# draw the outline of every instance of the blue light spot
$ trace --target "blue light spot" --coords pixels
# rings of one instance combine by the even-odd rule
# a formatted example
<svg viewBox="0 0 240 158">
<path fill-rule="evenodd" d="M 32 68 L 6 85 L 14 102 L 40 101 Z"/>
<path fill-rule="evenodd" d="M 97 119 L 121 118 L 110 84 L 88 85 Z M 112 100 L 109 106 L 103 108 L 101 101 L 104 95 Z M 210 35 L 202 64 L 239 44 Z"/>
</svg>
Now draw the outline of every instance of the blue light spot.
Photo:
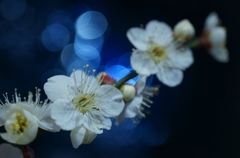
<svg viewBox="0 0 240 158">
<path fill-rule="evenodd" d="M 151 85 L 153 81 L 153 75 L 150 75 L 147 79 L 146 86 L 151 86 Z"/>
<path fill-rule="evenodd" d="M 76 35 L 75 37 L 74 48 L 76 49 L 80 48 L 84 45 L 89 45 L 97 49 L 99 53 L 101 53 L 102 47 L 104 41 L 104 37 L 103 36 L 93 39 L 84 39 Z"/>
<path fill-rule="evenodd" d="M 107 73 L 111 76 L 116 80 L 117 80 L 117 81 L 121 79 L 129 73 L 129 71 L 126 67 L 119 65 L 113 65 L 113 66 L 106 68 L 105 71 Z"/>
<path fill-rule="evenodd" d="M 58 24 L 52 24 L 54 25 L 50 25 L 43 31 L 42 36 L 42 42 L 45 48 L 49 50 L 50 51 L 55 52 L 59 51 L 63 48 L 68 44 L 70 39 L 70 35 L 68 29 L 62 25 Z"/>
<path fill-rule="evenodd" d="M 66 68 L 71 63 L 75 60 L 78 59 L 77 55 L 75 53 L 74 49 L 73 44 L 68 44 L 70 45 L 65 46 L 61 53 L 61 57 L 60 58 L 62 65 Z"/>
<path fill-rule="evenodd" d="M 74 47 L 75 51 L 75 52 L 79 58 L 86 60 L 92 60 L 98 57 L 99 55 L 99 53 L 97 49 L 89 45 L 83 45 L 80 47 Z"/>
<path fill-rule="evenodd" d="M 77 33 L 80 37 L 81 37 L 85 39 L 93 39 L 97 38 L 101 36 L 105 33 L 106 29 L 107 29 L 108 23 L 104 15 L 99 12 L 95 11 L 89 11 L 84 13 L 76 20 L 75 28 Z"/>
<path fill-rule="evenodd" d="M 92 71 L 93 69 L 97 69 L 99 65 L 101 60 L 100 56 L 99 56 L 93 60 L 89 60 L 77 59 L 72 62 L 67 68 L 67 75 L 70 75 L 72 73 L 73 69 L 83 69 L 84 66 L 88 64 L 89 65 L 88 70 Z"/>
<path fill-rule="evenodd" d="M 74 23 L 72 19 L 70 18 L 71 16 L 72 15 L 68 12 L 63 10 L 58 10 L 52 13 L 48 16 L 48 24 L 52 24 L 57 23 L 62 25 L 68 28 L 69 29 L 74 29 Z"/>
<path fill-rule="evenodd" d="M 132 52 L 128 52 L 130 53 L 124 53 L 119 59 L 118 64 L 121 65 L 122 65 L 128 68 L 131 68 L 130 59 Z"/>
<path fill-rule="evenodd" d="M 24 14 L 27 4 L 26 4 L 25 0 L 2 0 L 0 6 L 1 13 L 4 18 L 10 20 L 15 20 Z"/>
</svg>

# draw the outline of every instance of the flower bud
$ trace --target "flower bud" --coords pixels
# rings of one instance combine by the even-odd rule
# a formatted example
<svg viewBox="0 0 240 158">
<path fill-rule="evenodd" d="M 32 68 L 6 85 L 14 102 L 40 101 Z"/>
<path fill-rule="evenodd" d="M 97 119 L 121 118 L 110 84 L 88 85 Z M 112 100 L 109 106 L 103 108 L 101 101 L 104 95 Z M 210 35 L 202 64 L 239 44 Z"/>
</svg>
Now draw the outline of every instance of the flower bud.
<svg viewBox="0 0 240 158">
<path fill-rule="evenodd" d="M 191 39 L 195 34 L 195 30 L 193 26 L 190 22 L 189 20 L 185 19 L 183 20 L 182 20 L 175 25 L 174 30 L 174 35 L 176 39 L 182 42 L 185 42 Z"/>
<path fill-rule="evenodd" d="M 100 72 L 97 76 L 98 79 L 101 80 L 102 80 L 102 84 L 114 85 L 112 84 L 116 83 L 116 80 L 110 76 L 110 75 L 105 72 Z"/>
<path fill-rule="evenodd" d="M 123 84 L 125 85 L 121 86 L 120 91 L 122 92 L 123 96 L 123 100 L 127 102 L 131 101 L 135 96 L 136 94 L 136 90 L 134 86 L 127 84 Z"/>
</svg>

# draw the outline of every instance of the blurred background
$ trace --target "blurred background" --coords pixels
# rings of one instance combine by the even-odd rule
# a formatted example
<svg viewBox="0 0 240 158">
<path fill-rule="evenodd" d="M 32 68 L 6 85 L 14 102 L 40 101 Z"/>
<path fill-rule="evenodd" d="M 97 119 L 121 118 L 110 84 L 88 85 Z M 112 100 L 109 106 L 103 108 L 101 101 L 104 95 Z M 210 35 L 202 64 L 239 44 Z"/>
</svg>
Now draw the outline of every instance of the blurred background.
<svg viewBox="0 0 240 158">
<path fill-rule="evenodd" d="M 152 157 L 171 158 L 234 158 L 240 157 L 240 129 L 240 62 L 240 50 L 239 46 L 240 40 L 240 14 L 236 1 L 202 0 L 170 0 L 166 1 L 162 0 L 134 1 L 104 0 L 0 0 L 0 93 L 14 93 L 14 88 L 18 88 L 18 92 L 23 96 L 27 96 L 28 91 L 34 91 L 36 86 L 42 89 L 47 79 L 54 75 L 69 75 L 73 69 L 81 69 L 85 64 L 89 64 L 91 69 L 95 68 L 99 72 L 104 70 L 118 80 L 131 71 L 129 59 L 133 47 L 126 37 L 126 33 L 129 28 L 144 25 L 149 21 L 154 19 L 165 22 L 172 27 L 179 21 L 185 18 L 189 19 L 195 27 L 197 36 L 201 35 L 205 19 L 210 12 L 216 11 L 222 21 L 222 25 L 226 26 L 228 35 L 227 44 L 230 54 L 230 62 L 226 64 L 218 63 L 203 49 L 193 50 L 195 62 L 191 67 L 184 72 L 184 79 L 181 85 L 174 88 L 170 88 L 160 83 L 155 76 L 149 78 L 148 85 L 161 85 L 158 96 L 153 98 L 154 103 L 150 110 L 150 114 L 137 125 L 133 125 L 131 120 L 127 120 L 121 125 L 117 127 L 113 124 L 112 129 L 100 135 L 89 145 L 81 145 L 78 149 L 74 149 L 71 144 L 69 131 L 62 131 L 58 133 L 46 133 L 30 144 L 37 158 L 63 158 L 67 157 L 74 158 L 96 157 L 101 158 L 132 158 L 139 157 L 148 158 Z M 42 90 L 42 101 L 47 97 Z M 137 78 L 128 82 L 134 84 Z"/>
</svg>

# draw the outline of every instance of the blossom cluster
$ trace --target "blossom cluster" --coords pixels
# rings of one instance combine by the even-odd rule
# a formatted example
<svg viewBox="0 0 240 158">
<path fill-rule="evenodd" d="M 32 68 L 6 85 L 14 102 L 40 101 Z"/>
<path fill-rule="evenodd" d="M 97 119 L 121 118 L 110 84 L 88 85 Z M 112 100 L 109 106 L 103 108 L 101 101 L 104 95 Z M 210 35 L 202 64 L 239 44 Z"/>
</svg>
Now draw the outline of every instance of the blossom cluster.
<svg viewBox="0 0 240 158">
<path fill-rule="evenodd" d="M 151 107 L 153 103 L 151 99 L 159 91 L 159 86 L 146 86 L 147 79 L 151 75 L 156 75 L 157 79 L 163 84 L 170 87 L 178 86 L 183 81 L 183 72 L 194 63 L 194 57 L 191 48 L 201 46 L 206 49 L 213 58 L 220 62 L 225 63 L 229 61 L 228 51 L 226 47 L 226 28 L 219 26 L 217 13 L 211 13 L 206 19 L 202 35 L 195 39 L 195 29 L 189 20 L 185 19 L 179 22 L 172 28 L 164 22 L 153 20 L 147 23 L 145 28 L 141 27 L 136 27 L 130 28 L 127 32 L 127 37 L 134 47 L 130 60 L 133 71 L 122 79 L 118 81 L 104 71 L 98 73 L 94 70 L 89 69 L 89 65 L 85 65 L 82 70 L 73 70 L 70 76 L 58 75 L 52 77 L 48 79 L 43 88 L 48 98 L 45 102 L 40 100 L 40 89 L 36 88 L 35 93 L 29 92 L 27 97 L 21 97 L 16 88 L 14 94 L 10 99 L 7 93 L 3 95 L 5 102 L 1 101 L 0 112 L 0 126 L 4 126 L 6 133 L 0 133 L 1 138 L 8 142 L 16 145 L 25 146 L 32 142 L 38 135 L 44 131 L 53 132 L 58 132 L 62 130 L 70 131 L 70 137 L 73 147 L 77 148 L 82 144 L 90 144 L 104 129 L 110 130 L 112 126 L 112 118 L 115 118 L 115 125 L 119 125 L 127 118 L 131 118 L 134 123 L 138 123 L 141 119 L 146 117 L 144 110 Z M 9 154 L 18 154 L 22 151 L 10 145 L 3 144 L 0 148 L 12 150 Z M 139 79 L 134 86 L 125 82 L 139 74 Z"/>
</svg>

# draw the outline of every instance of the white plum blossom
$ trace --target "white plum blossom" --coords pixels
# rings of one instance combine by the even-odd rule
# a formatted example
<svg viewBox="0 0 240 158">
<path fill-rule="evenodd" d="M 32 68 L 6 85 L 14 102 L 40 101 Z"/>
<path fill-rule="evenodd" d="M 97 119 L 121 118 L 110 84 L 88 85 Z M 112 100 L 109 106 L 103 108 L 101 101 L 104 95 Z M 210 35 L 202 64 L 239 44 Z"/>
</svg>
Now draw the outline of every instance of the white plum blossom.
<svg viewBox="0 0 240 158">
<path fill-rule="evenodd" d="M 74 148 L 78 148 L 80 144 L 85 144 L 90 143 L 96 136 L 96 134 L 101 134 L 104 128 L 108 130 L 111 128 L 112 124 L 110 117 L 114 117 L 118 116 L 123 109 L 124 103 L 122 99 L 123 97 L 120 91 L 116 88 L 110 85 L 101 85 L 102 80 L 97 79 L 93 76 L 95 71 L 93 69 L 93 75 L 89 76 L 88 65 L 86 65 L 83 71 L 79 70 L 73 71 L 70 77 L 61 75 L 54 76 L 48 79 L 47 83 L 44 84 L 44 89 L 49 99 L 53 101 L 51 113 L 52 117 L 60 127 L 64 130 L 71 131 L 70 135 L 72 144 Z"/>
<path fill-rule="evenodd" d="M 183 43 L 184 43 L 190 40 L 195 34 L 195 30 L 193 26 L 188 19 L 183 19 L 174 26 L 174 35 L 177 40 Z"/>
<path fill-rule="evenodd" d="M 157 78 L 164 84 L 168 86 L 172 87 L 176 86 L 180 84 L 183 78 L 183 71 L 191 65 L 194 61 L 191 49 L 181 47 L 178 42 L 174 41 L 173 33 L 172 30 L 166 23 L 157 21 L 158 20 L 152 20 L 147 24 L 145 29 L 136 27 L 128 29 L 127 36 L 130 41 L 136 48 L 133 52 L 130 60 L 132 68 L 139 74 L 148 76 L 152 74 L 156 74 Z"/>
<path fill-rule="evenodd" d="M 219 62 L 225 63 L 229 61 L 229 55 L 228 51 L 226 47 L 226 37 L 227 35 L 225 27 L 219 26 L 219 18 L 217 14 L 218 13 L 213 12 L 209 14 L 205 21 L 205 25 L 203 33 L 200 39 L 200 44 L 206 48 L 209 52 L 213 58 Z"/>
<path fill-rule="evenodd" d="M 132 119 L 134 123 L 138 123 L 138 120 L 146 117 L 144 113 L 143 112 L 145 107 L 149 108 L 151 107 L 150 104 L 154 103 L 148 98 L 152 97 L 158 92 L 159 88 L 158 86 L 152 87 L 146 87 L 146 76 L 141 76 L 138 82 L 131 88 L 128 88 L 132 85 L 126 85 L 129 87 L 122 89 L 122 92 L 124 97 L 124 93 L 133 96 L 131 99 L 131 101 L 128 97 L 127 100 L 123 100 L 125 101 L 125 105 L 124 109 L 121 113 L 117 118 L 115 124 L 118 125 L 123 122 L 126 118 L 130 118 Z M 132 90 L 134 87 L 135 91 Z"/>
<path fill-rule="evenodd" d="M 3 158 L 24 158 L 24 157 L 20 149 L 11 145 L 11 144 L 4 143 L 0 145 L 0 157 Z"/>
<path fill-rule="evenodd" d="M 55 123 L 53 119 L 51 119 L 50 114 L 50 107 L 47 103 L 47 101 L 46 101 L 42 104 L 40 101 L 40 94 L 38 89 L 36 89 L 36 98 L 34 102 L 33 100 L 33 96 L 31 92 L 29 92 L 28 99 L 24 98 L 24 101 L 21 101 L 21 99 L 20 95 L 17 95 L 17 91 L 15 89 L 15 99 L 13 95 L 13 100 L 9 101 L 7 94 L 5 95 L 4 95 L 6 103 L 1 105 L 0 108 L 0 126 L 4 125 L 6 132 L 7 133 L 1 133 L 0 136 L 5 140 L 11 143 L 15 144 L 24 145 L 28 144 L 34 140 L 37 134 L 38 130 L 38 128 L 41 128 L 45 130 L 55 132 L 60 130 L 60 129 Z"/>
</svg>

